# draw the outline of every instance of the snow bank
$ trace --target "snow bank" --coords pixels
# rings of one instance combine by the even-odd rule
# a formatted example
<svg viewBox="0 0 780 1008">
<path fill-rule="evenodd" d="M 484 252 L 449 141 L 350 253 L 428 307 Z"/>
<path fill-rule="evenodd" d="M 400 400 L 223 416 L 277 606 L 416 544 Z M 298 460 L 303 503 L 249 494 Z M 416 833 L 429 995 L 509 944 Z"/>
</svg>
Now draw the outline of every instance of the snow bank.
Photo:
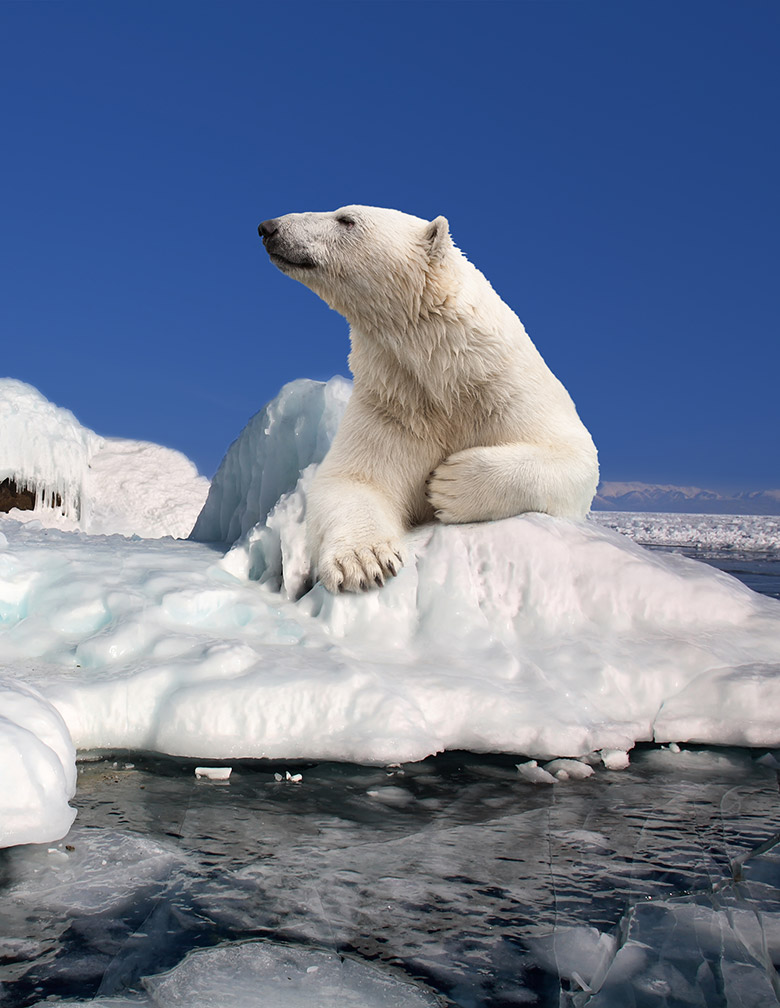
<svg viewBox="0 0 780 1008">
<path fill-rule="evenodd" d="M 12 509 L 8 515 L 22 522 L 37 521 L 45 527 L 82 531 L 94 535 L 118 534 L 148 538 L 171 536 L 182 539 L 189 534 L 206 498 L 210 482 L 198 474 L 195 465 L 178 451 L 146 442 L 114 438 L 104 439 L 80 425 L 72 413 L 48 402 L 35 388 L 13 379 L 0 379 L 0 481 L 11 478 L 19 489 L 34 490 L 37 506 L 31 511 Z"/>
<path fill-rule="evenodd" d="M 42 507 L 52 509 L 56 506 L 69 518 L 78 520 L 85 476 L 91 459 L 101 446 L 102 440 L 91 431 L 81 426 L 71 412 L 49 402 L 33 387 L 15 379 L 0 379 L 0 480 L 12 479 L 19 489 L 32 490 Z"/>
<path fill-rule="evenodd" d="M 156 444 L 132 440 L 112 438 L 104 441 L 103 446 L 93 459 L 85 483 L 86 510 L 80 526 L 83 532 L 93 535 L 117 534 L 147 538 L 173 537 L 186 538 L 192 529 L 208 492 L 209 481 L 198 474 L 196 466 L 182 453 Z"/>
<path fill-rule="evenodd" d="M 0 521 L 8 539 L 1 548 L 0 661 L 12 662 L 62 715 L 77 748 L 147 749 L 208 760 L 247 757 L 330 759 L 375 763 L 415 760 L 445 749 L 512 752 L 543 760 L 601 752 L 609 766 L 625 766 L 627 752 L 639 739 L 770 746 L 780 744 L 780 602 L 754 594 L 734 579 L 693 560 L 652 552 L 593 522 L 573 523 L 536 514 L 471 526 L 426 525 L 408 536 L 409 564 L 385 588 L 362 595 L 330 595 L 318 584 L 304 595 L 303 513 L 311 460 L 323 454 L 349 387 L 340 381 L 326 385 L 304 382 L 290 384 L 234 445 L 197 524 L 197 535 L 240 536 L 228 554 L 200 542 L 89 537 Z M 254 458 L 266 458 L 270 472 L 261 478 Z M 271 513 L 254 528 L 249 523 L 268 507 Z M 242 502 L 238 488 L 258 497 Z"/>
</svg>

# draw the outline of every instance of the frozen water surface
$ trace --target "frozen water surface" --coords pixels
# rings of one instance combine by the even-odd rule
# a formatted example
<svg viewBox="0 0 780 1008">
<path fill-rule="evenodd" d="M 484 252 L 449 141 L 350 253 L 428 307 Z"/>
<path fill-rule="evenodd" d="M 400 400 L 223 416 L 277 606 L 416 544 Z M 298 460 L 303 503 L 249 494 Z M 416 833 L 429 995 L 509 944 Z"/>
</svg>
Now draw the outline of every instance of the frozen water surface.
<svg viewBox="0 0 780 1008">
<path fill-rule="evenodd" d="M 11 848 L 2 854 L 3 902 L 0 1004 L 22 1006 L 59 1000 L 110 1005 L 255 1006 L 480 1006 L 539 1005 L 754 1006 L 775 1004 L 780 938 L 777 762 L 745 750 L 671 749 L 645 746 L 633 752 L 631 766 L 620 772 L 599 768 L 588 778 L 541 788 L 519 777 L 513 757 L 450 753 L 402 766 L 373 768 L 331 763 L 235 763 L 229 784 L 196 779 L 193 761 L 145 757 L 105 759 L 80 765 L 77 824 L 59 844 Z"/>
</svg>

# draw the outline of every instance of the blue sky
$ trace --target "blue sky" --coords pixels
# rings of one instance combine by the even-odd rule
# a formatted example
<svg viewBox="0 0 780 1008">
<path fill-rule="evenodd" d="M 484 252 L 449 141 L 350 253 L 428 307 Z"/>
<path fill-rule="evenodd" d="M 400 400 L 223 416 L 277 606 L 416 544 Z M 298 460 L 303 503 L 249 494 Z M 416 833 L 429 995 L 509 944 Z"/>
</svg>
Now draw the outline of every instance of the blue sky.
<svg viewBox="0 0 780 1008">
<path fill-rule="evenodd" d="M 28 381 L 102 435 L 148 439 L 181 449 L 209 476 L 248 419 L 289 379 L 346 373 L 347 324 L 311 293 L 270 266 L 256 232 L 260 220 L 296 210 L 329 210 L 350 202 L 390 206 L 428 218 L 446 214 L 455 240 L 520 317 L 550 366 L 567 386 L 599 449 L 603 477 L 755 489 L 780 486 L 778 442 L 778 311 L 780 7 L 776 0 L 561 0 L 281 3 L 123 0 L 0 2 L 1 220 L 0 374 Z"/>
</svg>

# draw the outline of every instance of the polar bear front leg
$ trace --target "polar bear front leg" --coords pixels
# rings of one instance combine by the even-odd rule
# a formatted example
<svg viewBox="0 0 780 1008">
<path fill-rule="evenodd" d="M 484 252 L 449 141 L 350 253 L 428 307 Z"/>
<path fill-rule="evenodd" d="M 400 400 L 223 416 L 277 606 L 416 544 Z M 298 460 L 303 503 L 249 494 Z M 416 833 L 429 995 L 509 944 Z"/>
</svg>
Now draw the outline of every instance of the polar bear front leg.
<svg viewBox="0 0 780 1008">
<path fill-rule="evenodd" d="M 309 539 L 319 581 L 331 592 L 356 592 L 382 586 L 387 578 L 396 575 L 403 565 L 404 557 L 402 544 L 403 528 L 399 517 L 393 513 L 387 498 L 378 489 L 347 478 L 325 477 L 313 485 L 309 495 L 308 512 Z"/>
<path fill-rule="evenodd" d="M 563 517 L 579 519 L 587 513 L 598 481 L 598 473 L 595 452 L 586 446 L 581 450 L 560 450 L 524 443 L 468 448 L 449 455 L 430 475 L 427 482 L 427 497 L 438 519 L 445 523 L 463 523 L 496 520 L 527 512 L 542 512 Z"/>
<path fill-rule="evenodd" d="M 403 538 L 411 517 L 427 506 L 422 492 L 425 477 L 435 460 L 435 450 L 415 438 L 400 424 L 378 415 L 356 392 L 350 401 L 330 449 L 315 477 L 307 497 L 307 539 L 314 569 L 321 582 L 330 591 L 360 591 L 379 586 L 399 571 L 404 561 Z"/>
</svg>

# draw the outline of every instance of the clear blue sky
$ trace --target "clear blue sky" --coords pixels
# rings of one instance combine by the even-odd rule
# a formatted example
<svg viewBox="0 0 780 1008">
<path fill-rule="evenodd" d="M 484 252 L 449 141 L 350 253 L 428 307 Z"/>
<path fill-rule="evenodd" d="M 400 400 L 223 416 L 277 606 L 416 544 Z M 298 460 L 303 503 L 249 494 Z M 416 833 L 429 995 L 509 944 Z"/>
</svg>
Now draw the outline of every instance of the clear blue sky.
<svg viewBox="0 0 780 1008">
<path fill-rule="evenodd" d="M 779 418 L 780 3 L 774 0 L 507 0 L 503 2 L 204 2 L 200 0 L 0 0 L 1 221 L 0 374 L 28 381 L 102 435 L 148 439 L 181 449 L 209 476 L 248 418 L 289 379 L 346 373 L 347 325 L 315 296 L 271 267 L 256 233 L 259 220 L 292 211 L 333 209 L 348 202 L 390 206 L 425 217 L 446 214 L 456 241 L 518 313 L 548 363 L 569 389 L 599 448 L 603 477 L 755 489 L 780 486 Z"/>
</svg>

